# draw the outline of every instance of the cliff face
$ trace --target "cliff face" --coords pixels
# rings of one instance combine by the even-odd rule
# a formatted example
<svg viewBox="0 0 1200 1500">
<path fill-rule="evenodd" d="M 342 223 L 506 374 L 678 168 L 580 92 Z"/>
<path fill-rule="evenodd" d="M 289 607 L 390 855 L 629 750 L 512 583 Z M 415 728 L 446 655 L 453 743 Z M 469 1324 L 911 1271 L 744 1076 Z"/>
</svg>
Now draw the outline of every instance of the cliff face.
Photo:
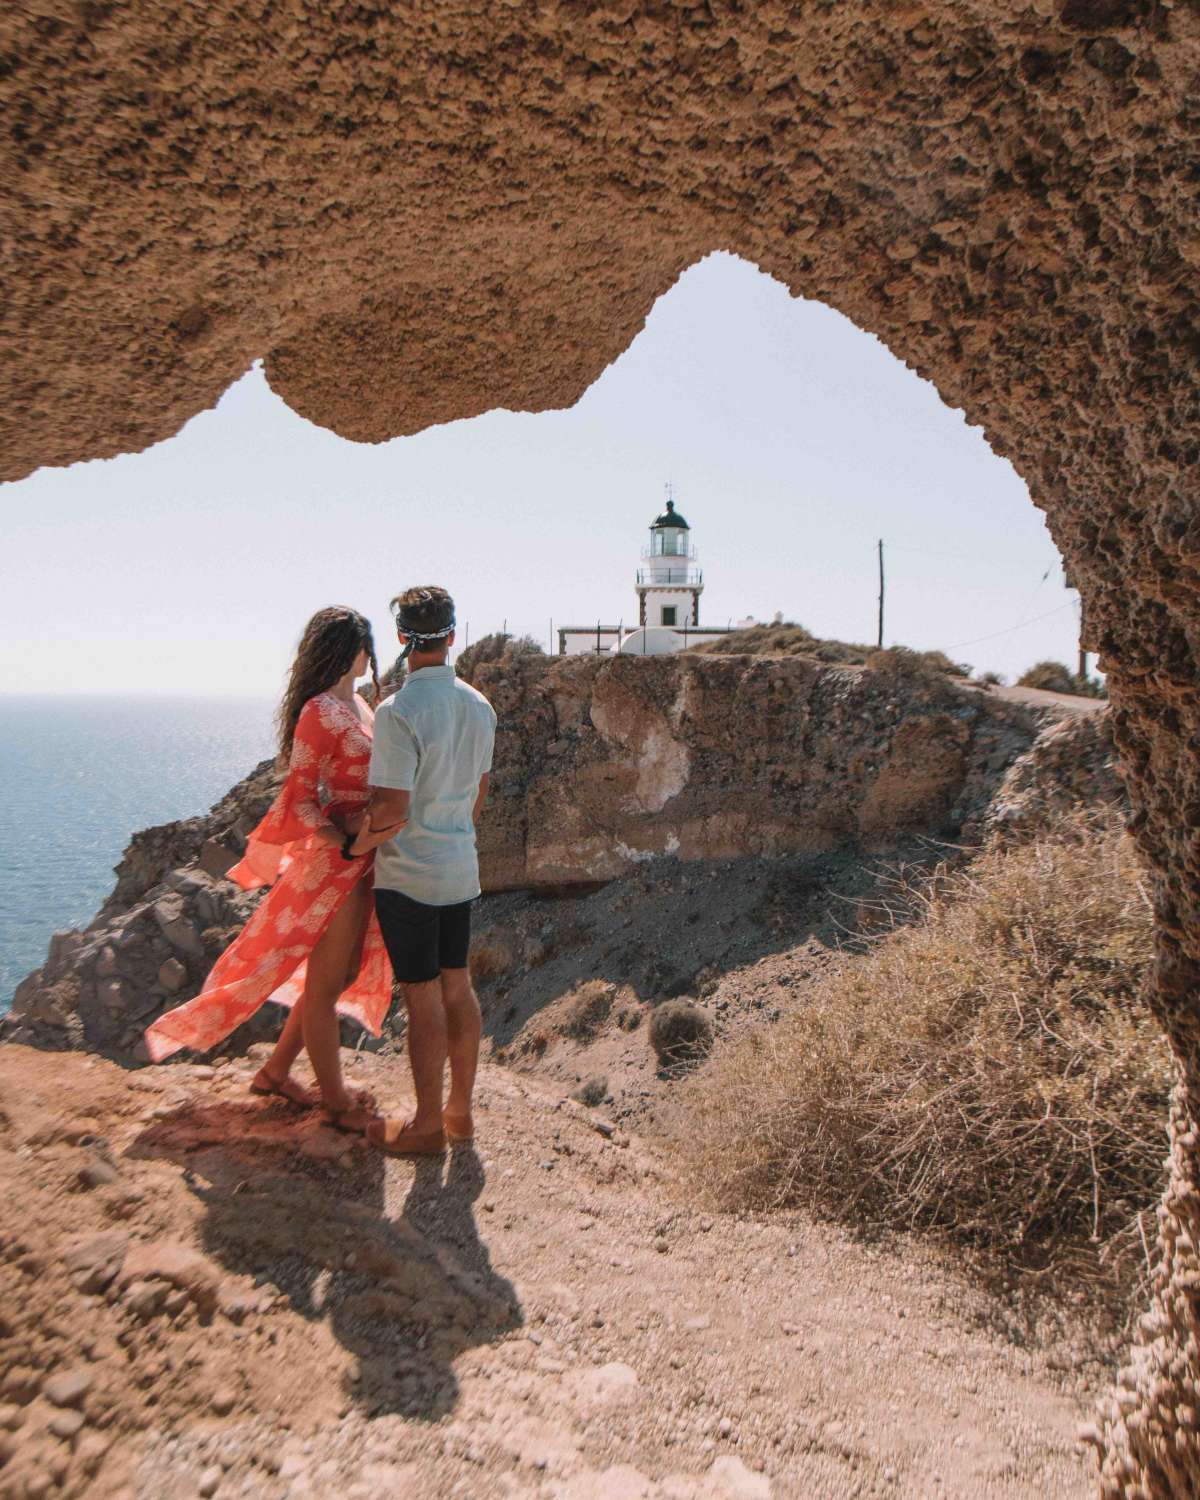
<svg viewBox="0 0 1200 1500">
<path fill-rule="evenodd" d="M 52 939 L 46 963 L 17 986 L 10 1015 L 3 1022 L 4 1038 L 87 1048 L 128 1057 L 137 1055 L 143 1028 L 161 1011 L 197 992 L 214 960 L 247 920 L 259 898 L 222 878 L 244 849 L 246 836 L 268 807 L 277 782 L 272 761 L 264 761 L 205 815 L 136 832 L 117 868 L 115 888 L 86 932 L 59 933 Z M 247 1040 L 262 1028 L 250 1025 Z"/>
<path fill-rule="evenodd" d="M 972 839 L 981 830 L 1006 773 L 1035 743 L 1037 725 L 1031 712 L 929 672 L 832 667 L 802 658 L 725 658 L 688 656 L 553 659 L 519 655 L 479 666 L 476 682 L 498 708 L 499 724 L 492 796 L 479 833 L 484 890 L 566 887 L 617 878 L 656 856 L 692 861 L 857 849 L 873 854 L 916 836 Z M 222 879 L 274 792 L 274 767 L 266 761 L 204 816 L 136 833 L 117 871 L 116 889 L 86 932 L 56 935 L 45 964 L 19 986 L 3 1034 L 9 1038 L 138 1057 L 142 1030 L 160 1011 L 195 994 L 213 961 L 241 927 L 259 898 Z M 1071 789 L 1070 753 L 1041 758 L 1036 784 L 1026 790 L 1031 806 L 1090 795 L 1089 786 Z M 235 1051 L 273 1028 L 277 1018 L 266 1013 L 234 1038 Z"/>
<path fill-rule="evenodd" d="M 1031 715 L 932 673 L 880 672 L 825 666 L 805 658 L 726 658 L 685 655 L 655 658 L 512 658 L 479 666 L 475 684 L 495 703 L 500 721 L 492 802 L 480 833 L 485 888 L 568 884 L 620 876 L 648 858 L 671 854 L 684 861 L 823 850 L 851 842 L 873 850 L 915 832 L 953 839 L 985 806 L 1003 768 L 1027 748 L 1036 733 Z"/>
</svg>

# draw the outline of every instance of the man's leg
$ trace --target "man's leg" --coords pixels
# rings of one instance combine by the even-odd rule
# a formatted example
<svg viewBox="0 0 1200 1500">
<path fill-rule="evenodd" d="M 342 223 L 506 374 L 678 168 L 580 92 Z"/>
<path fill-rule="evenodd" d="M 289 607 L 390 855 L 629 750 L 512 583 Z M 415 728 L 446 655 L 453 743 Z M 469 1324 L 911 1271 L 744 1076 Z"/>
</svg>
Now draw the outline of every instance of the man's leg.
<svg viewBox="0 0 1200 1500">
<path fill-rule="evenodd" d="M 442 970 L 441 976 L 441 997 L 444 1008 L 450 1073 L 450 1088 L 445 1107 L 445 1113 L 459 1118 L 470 1115 L 481 1037 L 481 1013 L 468 968 Z"/>
<path fill-rule="evenodd" d="M 442 1136 L 442 1100 L 446 1054 L 446 1028 L 438 969 L 439 910 L 414 901 L 400 893 L 386 888 L 375 889 L 376 913 L 395 976 L 401 986 L 407 1014 L 409 1055 L 416 1096 L 416 1115 L 410 1126 L 412 1134 Z M 389 1121 L 383 1137 L 370 1136 L 386 1149 L 401 1127 Z"/>
<path fill-rule="evenodd" d="M 403 984 L 403 992 L 407 1011 L 409 1056 L 416 1096 L 416 1112 L 411 1126 L 417 1134 L 440 1132 L 442 1128 L 444 1074 L 447 1055 L 447 1019 L 442 1000 L 442 986 L 439 979 L 424 982 Z"/>
</svg>

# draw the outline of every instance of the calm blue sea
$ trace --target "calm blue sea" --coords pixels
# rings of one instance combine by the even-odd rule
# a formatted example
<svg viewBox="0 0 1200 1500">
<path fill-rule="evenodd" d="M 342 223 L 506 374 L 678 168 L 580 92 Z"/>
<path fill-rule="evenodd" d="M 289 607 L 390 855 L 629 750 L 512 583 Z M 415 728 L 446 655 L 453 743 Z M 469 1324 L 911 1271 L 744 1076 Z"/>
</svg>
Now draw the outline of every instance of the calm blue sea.
<svg viewBox="0 0 1200 1500">
<path fill-rule="evenodd" d="M 113 869 L 134 830 L 204 812 L 272 750 L 272 704 L 266 700 L 202 698 L 0 697 L 0 1014 L 9 1008 L 14 986 L 42 961 L 52 932 L 86 924 L 114 885 Z"/>
</svg>

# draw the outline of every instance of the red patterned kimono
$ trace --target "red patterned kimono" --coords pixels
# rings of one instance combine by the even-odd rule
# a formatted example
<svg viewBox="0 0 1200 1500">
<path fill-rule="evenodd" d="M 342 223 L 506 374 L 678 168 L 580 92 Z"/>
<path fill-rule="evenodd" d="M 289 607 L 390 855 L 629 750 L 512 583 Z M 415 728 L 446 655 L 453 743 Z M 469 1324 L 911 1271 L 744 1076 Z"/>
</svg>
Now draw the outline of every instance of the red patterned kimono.
<svg viewBox="0 0 1200 1500">
<path fill-rule="evenodd" d="M 371 731 L 351 706 L 326 692 L 307 701 L 298 720 L 287 778 L 270 810 L 250 836 L 245 855 L 227 876 L 247 890 L 271 884 L 270 892 L 240 934 L 214 965 L 199 996 L 159 1017 L 144 1034 L 151 1058 L 156 1062 L 183 1047 L 199 1051 L 213 1047 L 269 1000 L 291 1007 L 303 995 L 307 959 L 343 899 L 361 879 L 372 880 L 374 852 L 347 862 L 338 848 L 312 835 L 319 826 L 362 810 L 368 798 Z M 339 998 L 336 1009 L 378 1035 L 391 1000 L 392 975 L 376 917 L 371 910 L 356 976 Z"/>
</svg>

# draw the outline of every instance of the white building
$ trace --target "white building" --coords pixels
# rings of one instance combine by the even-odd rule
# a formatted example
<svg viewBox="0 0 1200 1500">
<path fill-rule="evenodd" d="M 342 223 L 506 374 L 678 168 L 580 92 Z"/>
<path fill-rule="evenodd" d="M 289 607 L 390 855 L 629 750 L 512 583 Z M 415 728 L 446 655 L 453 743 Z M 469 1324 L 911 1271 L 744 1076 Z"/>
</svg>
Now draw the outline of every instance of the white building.
<svg viewBox="0 0 1200 1500">
<path fill-rule="evenodd" d="M 742 621 L 736 626 L 702 626 L 700 618 L 700 600 L 705 586 L 688 524 L 669 497 L 665 510 L 650 526 L 649 545 L 641 550 L 641 566 L 636 570 L 637 624 L 623 622 L 568 625 L 559 628 L 559 654 L 608 653 L 618 651 L 640 654 L 664 654 L 722 636 L 753 621 Z"/>
</svg>

